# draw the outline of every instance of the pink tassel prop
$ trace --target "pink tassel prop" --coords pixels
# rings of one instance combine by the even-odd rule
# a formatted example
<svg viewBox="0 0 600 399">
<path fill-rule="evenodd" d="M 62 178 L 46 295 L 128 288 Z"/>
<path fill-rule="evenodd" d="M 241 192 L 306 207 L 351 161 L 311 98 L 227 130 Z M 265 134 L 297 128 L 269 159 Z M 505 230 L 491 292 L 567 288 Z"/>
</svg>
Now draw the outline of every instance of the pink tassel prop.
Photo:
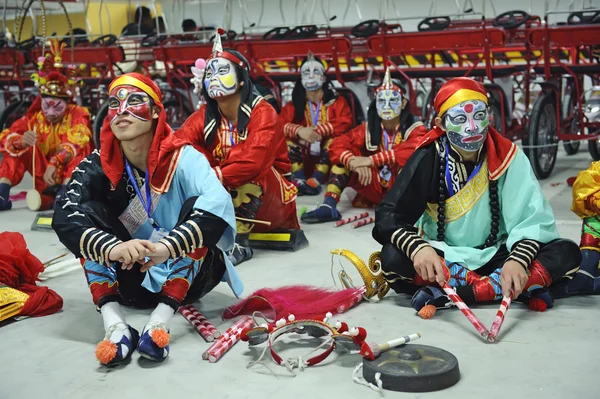
<svg viewBox="0 0 600 399">
<path fill-rule="evenodd" d="M 480 334 L 486 339 L 489 335 L 489 331 L 458 295 L 456 293 L 450 286 L 446 281 L 442 286 L 442 287 L 445 292 L 471 323 Z"/>
<path fill-rule="evenodd" d="M 511 303 L 511 297 L 506 295 L 503 299 L 490 330 L 490 332 L 487 338 L 489 343 L 494 343 L 503 323 L 506 313 Z"/>
<path fill-rule="evenodd" d="M 338 313 L 343 313 L 358 304 L 363 299 L 363 295 L 364 295 L 366 291 L 366 287 L 363 285 L 357 290 L 355 295 L 351 298 L 350 298 L 348 303 L 340 305 L 337 309 Z"/>
<path fill-rule="evenodd" d="M 358 228 L 369 224 L 374 223 L 375 219 L 372 217 L 369 218 L 360 220 L 354 223 L 353 222 L 352 228 Z"/>
<path fill-rule="evenodd" d="M 248 316 L 243 316 L 218 339 L 203 355 L 203 359 L 208 360 L 212 363 L 217 362 L 236 342 L 240 340 L 241 334 L 245 329 L 254 327 L 255 324 L 253 319 Z"/>
<path fill-rule="evenodd" d="M 335 227 L 339 227 L 346 224 L 351 223 L 357 220 L 362 219 L 363 219 L 369 216 L 369 212 L 364 212 L 359 215 L 340 220 L 335 223 Z"/>
</svg>

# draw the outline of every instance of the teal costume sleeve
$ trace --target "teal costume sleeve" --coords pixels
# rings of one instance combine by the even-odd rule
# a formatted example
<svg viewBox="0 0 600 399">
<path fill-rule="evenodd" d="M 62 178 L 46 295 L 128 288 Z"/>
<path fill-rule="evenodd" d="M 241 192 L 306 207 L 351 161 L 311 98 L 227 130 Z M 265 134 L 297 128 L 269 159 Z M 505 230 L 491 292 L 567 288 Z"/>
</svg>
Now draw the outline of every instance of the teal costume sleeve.
<svg viewBox="0 0 600 399">
<path fill-rule="evenodd" d="M 528 159 L 520 149 L 504 176 L 500 177 L 501 191 L 501 211 L 506 231 L 508 235 L 506 245 L 509 250 L 513 250 L 515 245 L 523 240 L 534 240 L 543 244 L 559 238 L 559 234 L 556 227 L 554 214 L 550 205 L 544 195 Z"/>
</svg>

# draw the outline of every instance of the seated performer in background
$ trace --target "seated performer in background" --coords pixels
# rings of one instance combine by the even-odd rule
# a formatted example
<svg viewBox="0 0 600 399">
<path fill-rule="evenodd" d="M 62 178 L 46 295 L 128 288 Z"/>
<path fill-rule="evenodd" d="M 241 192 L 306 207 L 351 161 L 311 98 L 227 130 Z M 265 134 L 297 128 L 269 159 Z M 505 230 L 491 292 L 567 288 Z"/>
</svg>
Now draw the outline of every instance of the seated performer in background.
<svg viewBox="0 0 600 399">
<path fill-rule="evenodd" d="M 221 182 L 231 194 L 237 218 L 237 245 L 231 255 L 233 263 L 237 265 L 251 258 L 253 253 L 250 247 L 250 232 L 267 232 L 283 229 L 290 229 L 297 234 L 291 238 L 306 241 L 299 227 L 296 211 L 297 188 L 288 180 L 291 168 L 284 137 L 277 125 L 277 113 L 254 89 L 249 76 L 249 65 L 246 59 L 237 51 L 221 48 L 220 34 L 216 34 L 212 56 L 207 60 L 201 93 L 207 101 L 175 132 L 175 136 L 191 142 L 207 155 Z"/>
<path fill-rule="evenodd" d="M 292 100 L 284 106 L 279 116 L 284 133 L 288 139 L 289 157 L 292 162 L 292 169 L 294 181 L 298 188 L 299 195 L 318 195 L 331 165 L 328 152 L 332 139 L 349 131 L 352 126 L 352 114 L 346 100 L 335 91 L 326 77 L 325 66 L 310 53 L 300 68 L 300 76 L 294 87 L 292 94 Z M 318 159 L 311 177 L 307 181 L 304 171 L 304 164 L 311 156 Z"/>
<path fill-rule="evenodd" d="M 88 111 L 74 103 L 77 92 L 77 83 L 75 79 L 75 70 L 62 66 L 62 53 L 65 46 L 54 39 L 51 43 L 51 52 L 40 65 L 40 72 L 31 76 L 41 92 L 28 110 L 26 115 L 16 121 L 8 128 L 0 133 L 0 151 L 5 155 L 0 165 L 0 211 L 11 209 L 12 204 L 9 198 L 10 187 L 20 184 L 26 171 L 34 177 L 36 190 L 41 193 L 45 192 L 42 196 L 42 210 L 50 209 L 53 204 L 53 194 L 60 196 L 69 180 L 73 169 L 92 151 L 91 142 L 90 120 Z M 32 169 L 35 157 L 35 170 Z"/>
<path fill-rule="evenodd" d="M 443 85 L 435 99 L 436 127 L 426 135 L 397 178 L 391 190 L 377 208 L 373 237 L 382 245 L 381 260 L 385 278 L 396 292 L 414 293 L 420 285 L 411 302 L 417 311 L 427 304 L 441 307 L 452 302 L 436 284 L 447 281 L 466 303 L 495 301 L 508 294 L 516 299 L 522 292 L 524 301 L 536 298 L 531 304 L 545 301 L 545 307 L 552 307 L 552 297 L 546 288 L 576 270 L 582 256 L 574 242 L 559 238 L 552 210 L 539 185 L 527 158 L 514 144 L 490 127 L 486 92 L 483 85 L 468 78 L 455 78 Z"/>
<path fill-rule="evenodd" d="M 116 78 L 109 87 L 109 110 L 101 131 L 102 153 L 96 151 L 82 161 L 74 175 L 64 199 L 58 201 L 52 225 L 60 240 L 76 257 L 86 259 L 83 265 L 94 303 L 101 312 L 106 332 L 105 339 L 97 346 L 96 355 L 101 364 L 114 365 L 130 357 L 135 348 L 147 359 L 163 361 L 169 353 L 169 321 L 184 300 L 189 303 L 208 293 L 225 277 L 237 295 L 241 294 L 241 283 L 223 251 L 233 248 L 235 233 L 235 218 L 230 196 L 222 186 L 204 155 L 182 141 L 164 142 L 172 133 L 167 123 L 160 90 L 152 80 L 142 75 L 132 73 Z M 155 307 L 141 334 L 127 323 L 118 303 L 142 308 Z"/>
<path fill-rule="evenodd" d="M 416 120 L 410 111 L 408 100 L 404 98 L 400 83 L 392 81 L 388 67 L 381 86 L 377 89 L 368 111 L 368 121 L 341 136 L 334 138 L 329 148 L 330 158 L 333 164 L 324 200 L 316 210 L 304 214 L 301 219 L 307 223 L 319 223 L 341 219 L 341 214 L 336 208 L 344 189 L 348 186 L 356 190 L 358 194 L 353 202 L 354 206 L 372 206 L 380 203 L 384 195 L 392 185 L 395 178 L 427 131 L 422 123 Z"/>
<path fill-rule="evenodd" d="M 578 295 L 600 294 L 600 278 L 599 274 L 600 252 L 600 162 L 592 162 L 591 166 L 586 170 L 580 172 L 574 182 L 572 188 L 573 200 L 571 210 L 583 220 L 580 247 L 582 259 L 578 272 L 570 280 L 566 279 L 554 288 L 553 292 L 556 297 L 562 297 L 572 295 Z"/>
</svg>

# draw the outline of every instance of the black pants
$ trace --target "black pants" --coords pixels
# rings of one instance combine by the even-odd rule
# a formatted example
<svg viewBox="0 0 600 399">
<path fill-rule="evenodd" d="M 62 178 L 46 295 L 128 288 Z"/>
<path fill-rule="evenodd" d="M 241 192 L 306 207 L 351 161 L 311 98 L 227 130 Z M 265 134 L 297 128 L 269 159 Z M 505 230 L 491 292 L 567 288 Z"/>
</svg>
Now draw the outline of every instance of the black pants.
<svg viewBox="0 0 600 399">
<path fill-rule="evenodd" d="M 573 273 L 581 262 L 581 253 L 577 244 L 569 239 L 556 239 L 542 246 L 536 258 L 539 263 L 544 266 L 552 278 L 552 282 L 555 283 L 569 273 Z M 420 288 L 412 283 L 416 273 L 413 263 L 405 253 L 391 243 L 383 246 L 381 253 L 381 258 L 383 273 L 391 288 L 398 293 L 414 294 Z M 489 262 L 474 272 L 480 275 L 485 276 L 489 275 L 502 266 L 509 254 L 507 247 L 503 244 Z M 442 252 L 436 249 L 437 253 L 442 257 L 444 256 Z"/>
<path fill-rule="evenodd" d="M 147 273 L 140 272 L 141 265 L 136 263 L 131 270 L 122 270 L 119 266 L 116 269 L 119 292 L 119 297 L 104 297 L 99 300 L 98 307 L 102 307 L 105 303 L 117 301 L 123 305 L 139 308 L 151 308 L 156 307 L 158 303 L 164 303 L 176 309 L 181 305 L 196 301 L 214 289 L 221 281 L 226 270 L 225 262 L 221 251 L 216 248 L 209 248 L 198 274 L 193 281 L 182 303 L 177 303 L 172 298 L 156 293 L 150 292 L 141 285 Z M 127 229 L 108 207 L 103 202 L 91 201 L 81 205 L 86 208 L 86 214 L 92 218 L 96 227 L 115 236 L 122 241 L 128 241 L 132 239 Z M 183 223 L 196 200 L 195 196 L 187 200 L 182 208 L 177 226 Z"/>
</svg>

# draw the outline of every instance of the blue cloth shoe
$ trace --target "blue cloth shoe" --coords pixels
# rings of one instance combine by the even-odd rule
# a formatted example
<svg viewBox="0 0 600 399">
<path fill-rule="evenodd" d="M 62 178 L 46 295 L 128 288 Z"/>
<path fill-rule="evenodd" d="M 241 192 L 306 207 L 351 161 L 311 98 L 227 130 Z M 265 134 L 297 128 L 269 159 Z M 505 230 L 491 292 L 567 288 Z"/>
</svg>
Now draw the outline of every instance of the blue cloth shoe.
<svg viewBox="0 0 600 399">
<path fill-rule="evenodd" d="M 335 200 L 331 197 L 326 195 L 324 199 L 324 203 L 321 204 L 314 210 L 306 213 L 301 217 L 301 221 L 310 224 L 314 224 L 340 220 L 341 216 L 340 212 L 336 209 L 337 204 Z"/>
<path fill-rule="evenodd" d="M 301 196 L 307 195 L 308 196 L 315 196 L 320 194 L 322 190 L 321 186 L 317 180 L 313 178 L 307 180 L 301 179 L 296 179 L 295 183 L 298 189 L 298 195 Z"/>
<path fill-rule="evenodd" d="M 5 183 L 0 183 L 0 211 L 9 210 L 12 208 L 12 202 L 10 199 L 10 191 L 11 187 L 9 184 Z"/>
<path fill-rule="evenodd" d="M 439 309 L 450 308 L 455 306 L 451 299 L 447 296 L 443 290 L 438 287 L 434 286 L 427 286 L 419 289 L 413 296 L 411 300 L 411 305 L 417 312 L 421 310 L 425 305 L 432 305 Z"/>
<path fill-rule="evenodd" d="M 163 323 L 149 323 L 143 330 L 137 349 L 141 356 L 150 360 L 160 362 L 165 360 L 169 353 L 169 345 L 170 335 L 169 330 Z"/>
<path fill-rule="evenodd" d="M 124 335 L 118 343 L 110 341 L 109 339 L 114 330 L 124 323 L 119 323 L 111 327 L 106 333 L 105 339 L 98 344 L 96 348 L 96 356 L 100 363 L 106 366 L 113 366 L 123 362 L 129 358 L 130 358 L 135 348 L 137 347 L 139 339 L 139 332 L 128 324 L 127 326 L 132 338 L 130 339 Z M 123 355 L 124 351 L 124 347 L 128 349 L 126 355 Z"/>
</svg>

